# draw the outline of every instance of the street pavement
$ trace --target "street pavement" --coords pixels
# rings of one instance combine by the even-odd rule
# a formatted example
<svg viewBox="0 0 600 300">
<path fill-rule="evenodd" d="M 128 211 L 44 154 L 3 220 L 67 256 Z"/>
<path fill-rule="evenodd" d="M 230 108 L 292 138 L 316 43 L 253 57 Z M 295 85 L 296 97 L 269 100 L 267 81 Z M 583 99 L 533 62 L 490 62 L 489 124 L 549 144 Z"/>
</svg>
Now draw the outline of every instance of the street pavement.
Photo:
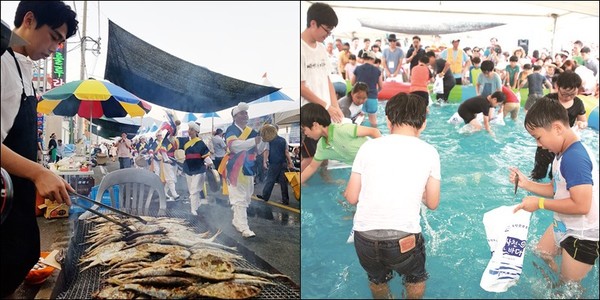
<svg viewBox="0 0 600 300">
<path fill-rule="evenodd" d="M 290 201 L 289 205 L 281 205 L 281 191 L 277 183 L 274 187 L 270 201 L 266 202 L 253 196 L 253 200 L 248 210 L 248 220 L 250 228 L 255 232 L 256 237 L 250 238 L 244 238 L 231 226 L 232 214 L 226 195 L 209 193 L 209 198 L 200 205 L 199 216 L 192 216 L 190 212 L 189 194 L 187 188 L 185 177 L 179 175 L 176 188 L 181 198 L 177 201 L 169 202 L 167 208 L 189 213 L 190 218 L 197 218 L 213 230 L 222 229 L 222 235 L 241 244 L 275 269 L 291 278 L 294 283 L 300 286 L 300 202 L 295 199 L 291 187 L 288 188 Z M 55 249 L 66 249 L 73 234 L 74 222 L 79 214 L 71 214 L 69 218 L 51 219 L 46 219 L 42 216 L 37 218 L 41 237 L 41 250 L 50 252 Z M 59 272 L 57 269 L 44 283 L 32 286 L 23 283 L 11 297 L 15 299 L 47 299 L 51 298 Z M 105 166 L 98 166 L 94 168 L 95 185 L 99 185 L 104 175 L 119 168 L 119 163 L 109 160 Z M 255 184 L 255 194 L 262 194 L 263 183 Z"/>
</svg>

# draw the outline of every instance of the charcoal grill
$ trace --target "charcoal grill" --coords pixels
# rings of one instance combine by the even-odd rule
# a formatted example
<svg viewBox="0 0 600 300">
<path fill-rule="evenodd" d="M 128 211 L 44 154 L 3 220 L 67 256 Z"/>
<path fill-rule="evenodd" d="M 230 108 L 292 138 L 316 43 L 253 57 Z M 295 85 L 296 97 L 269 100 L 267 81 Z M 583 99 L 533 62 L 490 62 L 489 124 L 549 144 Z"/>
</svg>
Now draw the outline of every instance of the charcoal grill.
<svg viewBox="0 0 600 300">
<path fill-rule="evenodd" d="M 61 299 L 88 299 L 92 297 L 92 293 L 101 287 L 101 281 L 104 279 L 100 274 L 108 269 L 108 266 L 98 266 L 90 268 L 81 273 L 79 270 L 78 262 L 85 249 L 86 245 L 81 245 L 84 241 L 88 231 L 92 229 L 93 225 L 82 220 L 75 220 L 74 227 L 74 234 L 70 243 L 62 270 L 58 277 L 56 286 L 53 292 L 52 298 Z M 229 246 L 235 246 L 240 254 L 247 260 L 243 262 L 235 262 L 234 265 L 239 267 L 258 270 L 275 274 L 281 273 L 273 267 L 244 246 L 238 243 L 233 239 L 222 233 L 217 237 L 216 242 Z M 265 285 L 257 298 L 262 299 L 300 299 L 300 291 L 299 286 L 292 281 L 286 278 L 271 279 L 280 285 Z M 193 228 L 198 232 L 204 232 L 209 230 L 214 233 L 216 229 L 210 227 L 196 218 L 189 219 L 191 215 L 176 211 L 167 211 L 167 217 L 186 219 Z"/>
</svg>

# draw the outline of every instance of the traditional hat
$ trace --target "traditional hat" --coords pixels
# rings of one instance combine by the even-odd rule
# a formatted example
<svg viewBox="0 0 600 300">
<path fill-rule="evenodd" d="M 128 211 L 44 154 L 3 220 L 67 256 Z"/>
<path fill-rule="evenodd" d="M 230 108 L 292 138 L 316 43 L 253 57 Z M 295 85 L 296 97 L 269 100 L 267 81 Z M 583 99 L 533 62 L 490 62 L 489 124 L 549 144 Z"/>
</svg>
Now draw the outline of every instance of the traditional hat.
<svg viewBox="0 0 600 300">
<path fill-rule="evenodd" d="M 193 121 L 189 121 L 191 122 L 188 122 L 188 130 L 193 130 L 197 132 L 198 133 L 200 133 L 200 124 L 197 123 Z"/>
<path fill-rule="evenodd" d="M 244 102 L 240 102 L 235 108 L 233 108 L 232 112 L 232 116 L 234 116 L 240 112 L 243 111 L 247 111 L 249 109 L 249 105 L 248 104 Z"/>
</svg>

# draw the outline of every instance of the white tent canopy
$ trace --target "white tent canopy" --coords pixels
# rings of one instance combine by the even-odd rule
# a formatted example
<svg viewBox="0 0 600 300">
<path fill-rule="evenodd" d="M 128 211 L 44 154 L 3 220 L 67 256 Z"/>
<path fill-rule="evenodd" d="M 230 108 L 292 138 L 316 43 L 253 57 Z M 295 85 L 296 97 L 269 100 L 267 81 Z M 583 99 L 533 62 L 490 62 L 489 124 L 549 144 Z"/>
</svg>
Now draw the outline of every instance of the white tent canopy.
<svg viewBox="0 0 600 300">
<path fill-rule="evenodd" d="M 540 49 L 544 48 L 558 50 L 562 48 L 571 50 L 573 40 L 580 39 L 587 45 L 598 46 L 599 3 L 595 1 L 571 1 L 567 2 L 545 1 L 427 1 L 365 1 L 361 2 L 347 1 L 321 1 L 329 4 L 335 9 L 339 20 L 338 26 L 333 30 L 333 37 L 348 39 L 352 37 L 365 38 L 380 38 L 385 41 L 386 34 L 395 33 L 402 39 L 406 38 L 410 40 L 414 33 L 408 34 L 401 32 L 387 32 L 362 26 L 359 19 L 376 18 L 402 24 L 421 24 L 425 30 L 431 24 L 459 22 L 491 22 L 507 23 L 505 25 L 489 29 L 443 35 L 441 40 L 449 45 L 452 38 L 461 38 L 461 46 L 488 46 L 490 37 L 497 37 L 501 45 L 510 51 L 517 46 L 518 39 L 529 39 L 530 49 Z M 306 11 L 314 1 L 302 1 L 301 23 L 306 27 Z M 434 37 L 421 35 L 424 45 L 433 42 Z"/>
</svg>

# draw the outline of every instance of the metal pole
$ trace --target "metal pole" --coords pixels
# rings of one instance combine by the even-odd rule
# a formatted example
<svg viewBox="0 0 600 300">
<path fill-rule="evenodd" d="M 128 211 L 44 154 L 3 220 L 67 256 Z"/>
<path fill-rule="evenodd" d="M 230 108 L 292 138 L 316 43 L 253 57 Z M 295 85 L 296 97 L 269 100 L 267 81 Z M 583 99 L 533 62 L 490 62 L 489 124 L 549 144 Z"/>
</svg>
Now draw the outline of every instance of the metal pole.
<svg viewBox="0 0 600 300">
<path fill-rule="evenodd" d="M 85 71 L 86 63 L 85 59 L 86 49 L 86 38 L 87 16 L 87 1 L 84 1 L 83 12 L 82 25 L 81 48 L 81 55 L 80 76 L 80 80 L 85 80 Z M 77 123 L 77 137 L 82 139 L 83 133 L 83 123 L 82 118 L 75 116 Z"/>
<path fill-rule="evenodd" d="M 44 60 L 44 73 L 43 84 L 42 93 L 45 93 L 47 89 L 47 76 L 48 60 L 46 57 Z"/>
<path fill-rule="evenodd" d="M 556 14 L 551 14 L 551 16 L 553 19 L 553 29 L 552 34 L 551 47 L 550 54 L 553 58 L 555 51 L 555 43 L 556 27 L 558 15 Z"/>
</svg>

